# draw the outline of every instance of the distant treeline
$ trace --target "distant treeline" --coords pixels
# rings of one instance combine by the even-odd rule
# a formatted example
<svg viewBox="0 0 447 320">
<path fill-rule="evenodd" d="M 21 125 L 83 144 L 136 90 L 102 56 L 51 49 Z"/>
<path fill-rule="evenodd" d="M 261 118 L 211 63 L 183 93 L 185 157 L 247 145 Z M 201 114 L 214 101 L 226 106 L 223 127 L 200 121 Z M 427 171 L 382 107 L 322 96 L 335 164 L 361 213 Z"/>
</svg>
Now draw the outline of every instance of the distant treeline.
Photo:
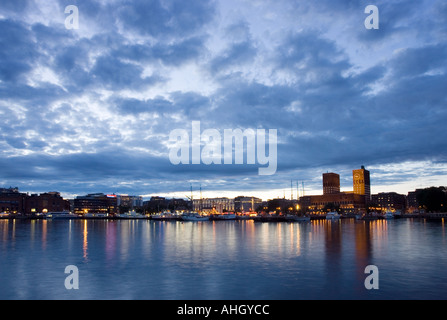
<svg viewBox="0 0 447 320">
<path fill-rule="evenodd" d="M 446 187 L 429 187 L 431 188 L 421 189 L 417 190 L 416 195 L 419 206 L 423 207 L 427 212 L 447 212 L 447 191 Z"/>
</svg>

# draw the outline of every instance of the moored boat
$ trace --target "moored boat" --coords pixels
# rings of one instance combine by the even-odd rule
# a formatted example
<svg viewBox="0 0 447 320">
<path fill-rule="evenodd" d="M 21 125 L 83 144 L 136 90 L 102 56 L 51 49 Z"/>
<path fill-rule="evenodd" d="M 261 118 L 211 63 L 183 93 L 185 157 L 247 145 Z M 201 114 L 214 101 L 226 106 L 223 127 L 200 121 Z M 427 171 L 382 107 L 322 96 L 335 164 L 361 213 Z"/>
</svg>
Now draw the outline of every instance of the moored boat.
<svg viewBox="0 0 447 320">
<path fill-rule="evenodd" d="M 210 218 L 210 220 L 236 220 L 237 216 L 235 213 L 223 213 L 225 214 L 220 214 L 212 215 Z"/>
<path fill-rule="evenodd" d="M 184 221 L 200 222 L 201 221 L 209 221 L 209 216 L 204 216 L 196 212 L 188 212 L 181 215 L 181 219 Z"/>
<path fill-rule="evenodd" d="M 333 211 L 326 214 L 326 220 L 337 220 L 341 218 L 341 215 L 337 212 L 335 211 Z"/>
<path fill-rule="evenodd" d="M 66 220 L 77 219 L 81 218 L 79 216 L 67 211 L 62 211 L 64 212 L 53 212 L 45 214 L 45 219 L 58 220 Z"/>
<path fill-rule="evenodd" d="M 284 222 L 286 221 L 286 217 L 283 215 L 262 215 L 255 218 L 255 221 L 266 222 Z"/>
<path fill-rule="evenodd" d="M 389 220 L 394 219 L 394 215 L 391 211 L 387 211 L 383 216 L 384 219 Z"/>
<path fill-rule="evenodd" d="M 312 219 L 308 216 L 290 215 L 290 214 L 285 216 L 286 220 L 290 222 L 307 222 L 311 220 Z"/>
<path fill-rule="evenodd" d="M 366 220 L 368 221 L 381 219 L 382 217 L 379 213 L 375 212 L 369 212 L 371 213 L 366 213 L 362 215 L 357 219 L 360 220 Z"/>
<path fill-rule="evenodd" d="M 138 213 L 134 210 L 131 211 L 123 214 L 119 214 L 118 213 L 117 218 L 122 219 L 146 219 L 146 216 L 142 215 Z"/>
<path fill-rule="evenodd" d="M 180 215 L 176 213 L 168 212 L 167 211 L 165 212 L 159 213 L 152 216 L 151 219 L 157 221 L 175 221 L 182 220 Z"/>
<path fill-rule="evenodd" d="M 109 214 L 105 213 L 86 213 L 83 217 L 83 218 L 88 219 L 105 219 L 109 218 Z"/>
</svg>

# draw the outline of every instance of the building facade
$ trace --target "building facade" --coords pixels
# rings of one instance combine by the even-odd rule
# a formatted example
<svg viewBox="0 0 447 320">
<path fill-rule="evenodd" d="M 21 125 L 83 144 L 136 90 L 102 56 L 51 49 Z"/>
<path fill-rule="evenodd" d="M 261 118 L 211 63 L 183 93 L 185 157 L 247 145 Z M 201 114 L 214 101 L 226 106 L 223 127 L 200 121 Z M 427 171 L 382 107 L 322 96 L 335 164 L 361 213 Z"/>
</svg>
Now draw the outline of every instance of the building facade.
<svg viewBox="0 0 447 320">
<path fill-rule="evenodd" d="M 312 195 L 300 197 L 299 204 L 302 210 L 308 212 L 316 214 L 325 214 L 329 210 L 336 208 L 343 213 L 348 214 L 360 212 L 364 212 L 366 210 L 366 206 L 370 201 L 370 172 L 363 167 L 361 169 L 353 170 L 353 184 L 354 190 L 350 192 L 340 192 L 340 176 L 335 173 L 327 173 L 323 174 L 323 195 Z"/>
<path fill-rule="evenodd" d="M 324 195 L 329 194 L 336 194 L 340 192 L 340 175 L 335 173 L 326 173 L 324 174 L 323 175 L 323 193 Z"/>
<path fill-rule="evenodd" d="M 26 214 L 32 214 L 30 215 L 41 213 L 47 213 L 69 211 L 70 209 L 70 205 L 69 201 L 63 199 L 59 192 L 48 192 L 50 193 L 39 194 L 41 195 L 33 194 L 27 197 L 26 202 Z"/>
<path fill-rule="evenodd" d="M 372 195 L 372 203 L 378 206 L 383 211 L 391 210 L 392 211 L 399 211 L 403 213 L 406 211 L 406 196 L 395 192 L 388 192 L 386 193 L 381 193 Z"/>
<path fill-rule="evenodd" d="M 223 198 L 211 198 L 197 199 L 193 199 L 193 210 L 198 211 L 210 213 L 217 213 L 221 214 L 224 212 L 233 212 L 235 209 L 235 199 Z"/>
<path fill-rule="evenodd" d="M 353 191 L 354 193 L 359 195 L 363 195 L 367 204 L 371 201 L 371 192 L 370 175 L 370 171 L 366 170 L 364 166 L 363 166 L 359 169 L 353 170 Z"/>
<path fill-rule="evenodd" d="M 89 194 L 85 196 L 79 196 L 74 199 L 74 213 L 79 215 L 83 215 L 91 213 L 98 214 L 106 214 L 113 215 L 117 214 L 117 195 L 107 195 L 100 193 L 97 194 Z"/>
<path fill-rule="evenodd" d="M 325 209 L 329 207 L 336 207 L 342 212 L 346 214 L 350 214 L 366 210 L 365 199 L 364 195 L 360 195 L 350 192 L 341 192 L 337 194 L 314 195 L 301 197 L 300 200 L 300 206 L 307 211 L 316 214 L 320 213 L 322 214 L 326 213 Z"/>
<path fill-rule="evenodd" d="M 143 206 L 143 197 L 141 196 L 118 195 L 117 195 L 117 205 L 120 206 L 130 208 L 130 209 L 139 208 Z"/>
<path fill-rule="evenodd" d="M 2 188 L 0 190 L 0 213 L 17 214 L 25 214 L 26 210 L 26 202 L 27 194 L 19 192 L 18 188 L 10 188 L 6 189 Z"/>
<path fill-rule="evenodd" d="M 417 194 L 423 189 L 417 189 L 414 191 L 408 192 L 407 197 L 407 211 L 411 213 L 415 212 L 419 212 L 422 208 L 421 208 L 419 203 L 417 199 Z"/>
<path fill-rule="evenodd" d="M 261 206 L 263 202 L 262 199 L 255 197 L 251 197 L 239 196 L 234 199 L 235 208 L 233 209 L 237 212 L 242 212 L 240 213 L 247 212 L 253 212 L 257 210 L 259 206 Z"/>
</svg>

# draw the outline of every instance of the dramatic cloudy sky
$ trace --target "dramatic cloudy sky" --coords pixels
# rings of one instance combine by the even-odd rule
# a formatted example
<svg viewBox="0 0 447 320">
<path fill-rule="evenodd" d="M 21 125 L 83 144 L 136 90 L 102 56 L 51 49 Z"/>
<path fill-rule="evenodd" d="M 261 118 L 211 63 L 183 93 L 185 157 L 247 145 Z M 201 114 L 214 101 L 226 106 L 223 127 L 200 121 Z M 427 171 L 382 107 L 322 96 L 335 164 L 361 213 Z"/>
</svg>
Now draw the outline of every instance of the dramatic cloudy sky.
<svg viewBox="0 0 447 320">
<path fill-rule="evenodd" d="M 405 193 L 420 187 L 447 185 L 447 3 L 443 0 L 398 1 L 352 0 L 75 0 L 0 0 L 0 187 L 18 186 L 22 191 L 33 192 L 59 191 L 67 197 L 93 192 L 184 196 L 192 185 L 196 191 L 201 184 L 204 195 L 258 195 L 266 199 L 290 194 L 290 181 L 304 183 L 307 193 L 321 193 L 321 173 L 329 171 L 341 174 L 342 190 L 352 190 L 352 170 L 364 165 L 371 171 L 372 192 L 395 191 Z M 172 165 L 169 159 L 169 133 L 176 129 L 191 130 L 192 121 L 200 121 L 202 129 L 261 129 L 278 129 L 278 170 L 274 176 L 258 176 L 258 165 Z M 366 5 L 379 7 L 380 30 L 367 30 L 364 25 Z M 75 5 L 79 10 L 79 30 L 67 29 L 65 7 Z"/>
</svg>

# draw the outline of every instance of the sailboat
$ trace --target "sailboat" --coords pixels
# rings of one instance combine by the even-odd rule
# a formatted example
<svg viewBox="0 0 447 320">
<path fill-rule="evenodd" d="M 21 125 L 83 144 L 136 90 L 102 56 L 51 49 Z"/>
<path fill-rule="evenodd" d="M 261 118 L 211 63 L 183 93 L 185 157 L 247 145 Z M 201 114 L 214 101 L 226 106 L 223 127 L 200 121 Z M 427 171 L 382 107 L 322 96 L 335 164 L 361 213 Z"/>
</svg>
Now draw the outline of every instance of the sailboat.
<svg viewBox="0 0 447 320">
<path fill-rule="evenodd" d="M 209 221 L 210 219 L 210 217 L 209 216 L 205 216 L 199 213 L 194 211 L 189 211 L 191 212 L 188 212 L 184 213 L 180 216 L 181 220 L 186 221 L 198 222 L 201 221 Z M 194 210 L 194 202 L 193 198 L 192 183 L 191 186 L 191 197 L 186 196 L 190 199 L 191 203 L 191 205 L 193 209 Z M 201 209 L 201 203 L 202 199 L 200 199 L 200 211 Z M 200 195 L 202 190 L 200 185 Z"/>
</svg>

